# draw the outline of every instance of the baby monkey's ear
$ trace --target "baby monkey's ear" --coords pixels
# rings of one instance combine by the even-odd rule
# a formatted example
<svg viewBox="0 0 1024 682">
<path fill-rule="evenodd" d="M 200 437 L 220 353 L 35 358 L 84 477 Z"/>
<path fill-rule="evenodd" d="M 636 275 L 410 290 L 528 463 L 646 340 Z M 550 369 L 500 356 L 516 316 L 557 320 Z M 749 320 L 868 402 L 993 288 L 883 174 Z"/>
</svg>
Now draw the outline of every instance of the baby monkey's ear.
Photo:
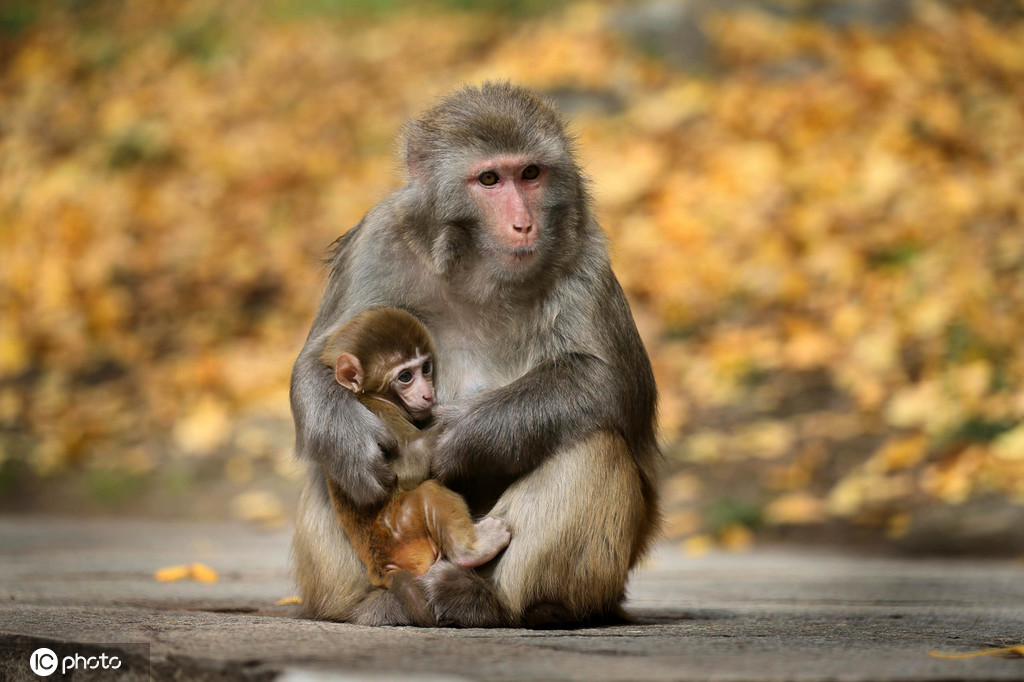
<svg viewBox="0 0 1024 682">
<path fill-rule="evenodd" d="M 354 355 L 347 353 L 342 353 L 338 357 L 335 363 L 335 377 L 338 383 L 354 393 L 358 394 L 362 392 L 362 385 L 364 378 L 363 369 L 359 361 Z"/>
</svg>

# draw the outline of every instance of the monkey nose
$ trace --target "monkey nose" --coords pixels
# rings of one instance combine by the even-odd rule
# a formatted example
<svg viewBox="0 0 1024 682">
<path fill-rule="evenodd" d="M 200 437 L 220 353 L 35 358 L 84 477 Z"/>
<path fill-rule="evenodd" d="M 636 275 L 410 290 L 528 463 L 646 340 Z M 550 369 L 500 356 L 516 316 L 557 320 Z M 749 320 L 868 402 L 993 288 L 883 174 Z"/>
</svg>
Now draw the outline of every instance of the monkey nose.
<svg viewBox="0 0 1024 682">
<path fill-rule="evenodd" d="M 512 229 L 516 232 L 524 234 L 529 234 L 533 229 L 532 223 L 522 226 L 513 224 Z"/>
</svg>

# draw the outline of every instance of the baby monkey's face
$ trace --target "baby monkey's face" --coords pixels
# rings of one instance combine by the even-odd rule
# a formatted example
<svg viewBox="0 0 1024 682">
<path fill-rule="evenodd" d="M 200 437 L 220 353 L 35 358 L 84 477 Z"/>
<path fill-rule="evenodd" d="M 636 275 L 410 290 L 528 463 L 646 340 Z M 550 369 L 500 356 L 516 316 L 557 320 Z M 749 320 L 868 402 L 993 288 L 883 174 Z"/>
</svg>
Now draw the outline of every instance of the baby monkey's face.
<svg viewBox="0 0 1024 682">
<path fill-rule="evenodd" d="M 432 356 L 426 355 L 417 355 L 417 357 L 397 367 L 393 372 L 390 384 L 394 393 L 405 406 L 414 420 L 418 421 L 428 418 L 434 405 L 433 366 Z"/>
</svg>

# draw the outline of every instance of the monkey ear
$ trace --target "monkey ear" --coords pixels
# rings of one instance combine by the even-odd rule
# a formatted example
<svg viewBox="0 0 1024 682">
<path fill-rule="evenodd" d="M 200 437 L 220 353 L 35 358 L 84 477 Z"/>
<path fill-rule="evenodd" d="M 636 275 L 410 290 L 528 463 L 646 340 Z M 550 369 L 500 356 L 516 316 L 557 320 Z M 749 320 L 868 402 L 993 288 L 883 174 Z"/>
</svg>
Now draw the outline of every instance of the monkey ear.
<svg viewBox="0 0 1024 682">
<path fill-rule="evenodd" d="M 348 353 L 344 353 L 338 356 L 335 366 L 335 377 L 338 383 L 354 393 L 359 394 L 362 390 L 362 384 L 364 376 L 362 367 L 359 361 L 355 356 Z"/>
</svg>

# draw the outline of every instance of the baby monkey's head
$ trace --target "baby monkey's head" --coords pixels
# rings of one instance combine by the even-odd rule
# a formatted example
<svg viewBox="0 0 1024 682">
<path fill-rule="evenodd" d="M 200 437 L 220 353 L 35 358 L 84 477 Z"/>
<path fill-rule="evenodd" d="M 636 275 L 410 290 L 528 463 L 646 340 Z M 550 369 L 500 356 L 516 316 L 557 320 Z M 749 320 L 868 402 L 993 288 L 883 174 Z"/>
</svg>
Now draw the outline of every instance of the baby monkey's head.
<svg viewBox="0 0 1024 682">
<path fill-rule="evenodd" d="M 425 327 L 411 314 L 395 308 L 377 308 L 361 313 L 344 325 L 327 342 L 322 357 L 325 363 L 334 367 L 336 381 L 357 395 L 369 395 L 382 397 L 403 406 L 415 422 L 429 419 L 435 401 L 434 386 L 435 365 L 433 341 Z"/>
</svg>

